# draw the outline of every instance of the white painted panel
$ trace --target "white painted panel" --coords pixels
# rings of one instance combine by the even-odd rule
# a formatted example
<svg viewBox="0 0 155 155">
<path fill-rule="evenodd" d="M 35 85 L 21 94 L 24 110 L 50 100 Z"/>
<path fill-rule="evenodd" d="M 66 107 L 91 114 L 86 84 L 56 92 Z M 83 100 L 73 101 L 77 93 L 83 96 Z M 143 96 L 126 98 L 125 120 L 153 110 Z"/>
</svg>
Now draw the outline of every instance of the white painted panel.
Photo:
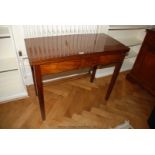
<svg viewBox="0 0 155 155">
<path fill-rule="evenodd" d="M 13 58 L 5 58 L 1 59 L 0 57 L 0 72 L 8 70 L 11 70 L 18 69 L 16 60 L 13 56 Z"/>
<path fill-rule="evenodd" d="M 11 32 L 10 26 L 6 26 L 4 30 L 4 26 L 0 26 L 0 30 L 1 36 L 7 33 L 9 34 L 9 38 L 5 38 L 6 36 L 1 37 L 0 42 L 0 82 L 0 102 L 2 102 L 15 99 L 15 98 L 20 97 L 27 96 L 27 93 L 26 88 L 23 82 L 23 80 L 21 76 L 21 71 L 20 73 L 18 62 L 16 50 L 14 43 L 13 36 Z"/>
<path fill-rule="evenodd" d="M 79 34 L 96 33 L 107 33 L 108 29 L 108 26 L 106 25 L 25 25 L 24 27 L 23 25 L 24 37 L 25 38 L 32 38 L 36 37 L 51 36 L 65 35 L 72 34 Z"/>
<path fill-rule="evenodd" d="M 122 43 L 126 45 L 127 46 L 132 46 L 136 45 L 141 44 L 144 38 L 145 34 L 145 29 L 139 29 L 141 30 L 137 29 L 139 30 L 131 29 L 133 30 L 109 30 L 108 34 L 114 38 L 118 40 Z"/>
<path fill-rule="evenodd" d="M 0 74 L 0 102 L 5 101 L 12 99 L 14 99 L 14 97 L 22 97 L 24 94 L 26 97 L 27 93 L 25 91 L 25 87 L 23 85 L 22 81 L 20 77 L 20 74 L 18 70 L 14 71 L 7 72 L 1 73 Z"/>
<path fill-rule="evenodd" d="M 23 26 L 21 25 L 15 25 L 11 27 L 11 28 L 13 34 L 13 38 L 15 43 L 15 47 L 17 52 L 20 51 L 22 51 L 23 56 L 27 56 L 27 55 L 24 39 L 24 35 Z"/>
<path fill-rule="evenodd" d="M 10 36 L 8 27 L 6 26 L 0 26 L 0 37 L 6 37 Z"/>
<path fill-rule="evenodd" d="M 112 29 L 110 30 L 115 29 L 123 29 L 121 30 L 126 29 L 131 29 L 129 30 L 134 29 L 141 29 L 150 28 L 153 26 L 151 25 L 109 25 L 109 29 Z"/>
<path fill-rule="evenodd" d="M 12 45 L 12 41 L 11 38 L 6 38 L 4 39 L 0 39 L 0 59 L 6 58 L 10 57 L 8 58 L 12 57 L 10 58 L 14 57 L 15 59 L 15 54 L 14 49 Z"/>
<path fill-rule="evenodd" d="M 136 45 L 138 46 L 132 46 L 131 45 L 130 50 L 127 56 L 125 57 L 128 58 L 137 57 L 138 54 L 141 47 L 141 45 Z"/>
</svg>

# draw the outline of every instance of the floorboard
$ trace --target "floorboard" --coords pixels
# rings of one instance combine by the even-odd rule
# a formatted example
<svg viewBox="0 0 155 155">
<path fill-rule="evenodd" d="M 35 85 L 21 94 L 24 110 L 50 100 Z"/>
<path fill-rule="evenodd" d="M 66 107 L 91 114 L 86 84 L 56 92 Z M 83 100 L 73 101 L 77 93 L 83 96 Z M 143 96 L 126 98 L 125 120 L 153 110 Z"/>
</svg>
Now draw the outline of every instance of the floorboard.
<svg viewBox="0 0 155 155">
<path fill-rule="evenodd" d="M 25 129 L 34 128 L 99 128 L 113 128 L 128 119 L 133 128 L 148 128 L 147 120 L 155 104 L 155 98 L 149 94 L 144 90 L 137 85 L 131 83 L 125 79 L 127 72 L 123 72 L 125 73 L 120 73 L 115 85 L 112 93 L 109 100 L 105 101 L 105 96 L 111 76 L 95 79 L 94 83 L 90 83 L 90 77 L 87 75 L 83 77 L 79 78 L 65 79 L 59 81 L 46 83 L 44 85 L 45 103 L 47 118 L 45 122 L 41 120 L 40 112 L 37 97 L 35 96 L 34 87 L 30 86 L 28 87 L 29 97 L 27 98 L 2 104 L 0 104 L 0 128 L 27 128 Z"/>
</svg>

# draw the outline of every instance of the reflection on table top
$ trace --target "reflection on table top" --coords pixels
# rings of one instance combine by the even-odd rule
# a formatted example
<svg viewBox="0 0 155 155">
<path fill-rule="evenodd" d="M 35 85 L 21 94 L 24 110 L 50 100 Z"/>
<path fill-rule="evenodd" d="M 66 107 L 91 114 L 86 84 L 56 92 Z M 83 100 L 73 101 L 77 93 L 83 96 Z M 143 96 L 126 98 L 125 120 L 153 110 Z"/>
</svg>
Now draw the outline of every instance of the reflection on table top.
<svg viewBox="0 0 155 155">
<path fill-rule="evenodd" d="M 124 51 L 124 52 L 128 50 L 128 47 L 125 46 L 116 40 L 112 38 L 105 34 L 75 34 L 73 35 L 67 35 L 55 36 L 45 37 L 31 38 L 25 39 L 25 42 L 28 55 L 31 64 L 33 64 L 45 61 L 52 59 L 57 59 L 66 57 L 71 56 L 79 56 L 91 54 L 98 53 L 116 51 L 114 52 L 120 51 Z"/>
</svg>

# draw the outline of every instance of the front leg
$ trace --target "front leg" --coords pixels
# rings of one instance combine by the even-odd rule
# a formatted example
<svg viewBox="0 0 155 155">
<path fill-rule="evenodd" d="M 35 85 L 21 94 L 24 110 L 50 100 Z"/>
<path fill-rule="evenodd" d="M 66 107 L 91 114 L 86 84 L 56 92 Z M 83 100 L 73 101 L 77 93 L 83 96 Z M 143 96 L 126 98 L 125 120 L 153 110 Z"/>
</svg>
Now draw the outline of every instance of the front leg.
<svg viewBox="0 0 155 155">
<path fill-rule="evenodd" d="M 41 66 L 37 65 L 33 67 L 34 75 L 35 79 L 35 83 L 38 95 L 39 102 L 41 114 L 42 120 L 45 120 L 46 119 L 45 112 L 44 98 L 43 91 L 42 77 L 40 67 Z"/>
<path fill-rule="evenodd" d="M 112 76 L 111 81 L 108 88 L 105 99 L 108 100 L 114 86 L 116 80 L 118 76 L 120 70 L 123 62 L 120 62 L 115 64 L 115 68 Z"/>
<path fill-rule="evenodd" d="M 32 65 L 31 68 L 33 80 L 35 91 L 36 96 L 38 96 L 38 93 L 36 83 L 36 79 L 34 78 L 36 78 L 34 74 L 34 70 Z"/>
</svg>

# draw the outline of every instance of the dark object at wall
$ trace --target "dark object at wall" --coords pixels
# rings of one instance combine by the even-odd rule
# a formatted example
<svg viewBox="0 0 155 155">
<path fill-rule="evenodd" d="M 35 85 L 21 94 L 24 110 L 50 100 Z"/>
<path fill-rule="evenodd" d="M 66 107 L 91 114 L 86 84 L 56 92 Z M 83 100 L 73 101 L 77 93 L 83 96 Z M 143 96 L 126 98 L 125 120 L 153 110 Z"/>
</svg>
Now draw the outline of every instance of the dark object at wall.
<svg viewBox="0 0 155 155">
<path fill-rule="evenodd" d="M 149 127 L 152 129 L 155 129 L 155 106 L 148 120 Z"/>
<path fill-rule="evenodd" d="M 155 29 L 150 29 L 152 30 L 147 30 L 147 32 L 144 40 L 139 53 L 137 57 L 136 61 L 132 69 L 128 75 L 127 74 L 127 79 L 138 84 L 146 90 L 151 94 L 154 96 L 155 96 Z"/>
</svg>

